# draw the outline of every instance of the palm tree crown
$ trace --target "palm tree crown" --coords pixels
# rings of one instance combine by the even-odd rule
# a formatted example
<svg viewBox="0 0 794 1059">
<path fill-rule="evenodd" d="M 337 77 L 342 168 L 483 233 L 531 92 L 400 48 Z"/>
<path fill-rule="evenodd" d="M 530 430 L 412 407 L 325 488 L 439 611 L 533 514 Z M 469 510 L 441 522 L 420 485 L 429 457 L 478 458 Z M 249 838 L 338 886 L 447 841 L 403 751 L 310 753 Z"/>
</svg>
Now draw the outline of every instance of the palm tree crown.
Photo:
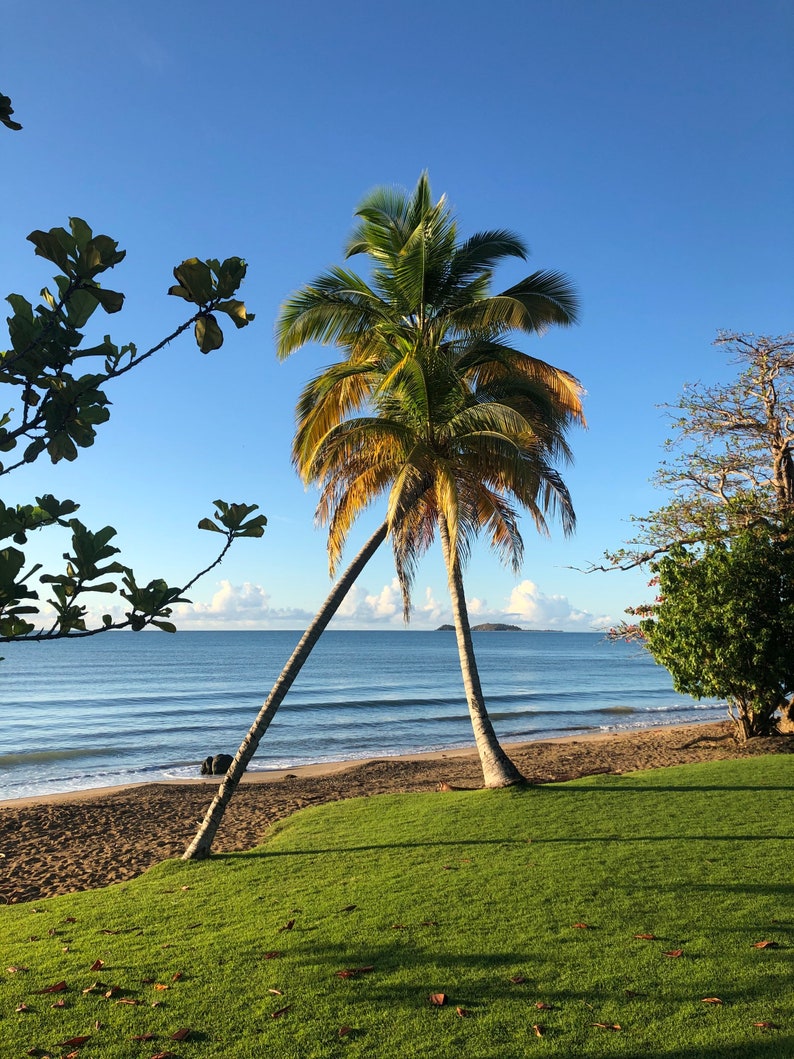
<svg viewBox="0 0 794 1059">
<path fill-rule="evenodd" d="M 524 243 L 510 231 L 486 231 L 459 242 L 456 222 L 444 198 L 433 204 L 428 178 L 423 174 L 412 194 L 381 188 L 368 196 L 357 211 L 358 223 L 347 246 L 347 257 L 365 253 L 372 263 L 369 282 L 348 269 L 332 268 L 293 295 L 284 305 L 277 324 L 278 353 L 283 358 L 310 341 L 335 345 L 344 355 L 309 382 L 299 400 L 292 458 L 302 478 L 320 486 L 317 518 L 329 528 L 329 562 L 334 571 L 353 521 L 377 497 L 388 495 L 387 520 L 408 619 L 410 590 L 418 561 L 439 531 L 450 583 L 469 706 L 479 697 L 481 714 L 487 719 L 470 643 L 460 575 L 476 535 L 486 531 L 496 552 L 517 571 L 524 553 L 518 522 L 520 508 L 528 510 L 539 530 L 547 532 L 546 514 L 558 514 L 567 534 L 575 522 L 570 496 L 554 464 L 571 459 L 566 434 L 570 424 L 583 423 L 580 383 L 571 375 L 515 348 L 509 342 L 512 333 L 541 334 L 551 325 L 568 326 L 576 320 L 577 302 L 569 281 L 560 272 L 537 272 L 499 294 L 489 293 L 494 265 L 507 258 L 526 258 Z M 516 781 L 512 778 L 495 779 L 491 786 Z"/>
</svg>

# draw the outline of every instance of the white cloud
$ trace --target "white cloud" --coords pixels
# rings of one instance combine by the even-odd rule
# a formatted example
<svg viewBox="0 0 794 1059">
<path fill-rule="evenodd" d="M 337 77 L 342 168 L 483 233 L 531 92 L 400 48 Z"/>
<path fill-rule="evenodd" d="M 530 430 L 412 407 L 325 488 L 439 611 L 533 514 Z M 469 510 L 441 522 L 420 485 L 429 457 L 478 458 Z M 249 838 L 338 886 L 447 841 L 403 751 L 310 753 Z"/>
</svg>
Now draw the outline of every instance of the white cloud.
<svg viewBox="0 0 794 1059">
<path fill-rule="evenodd" d="M 229 629 L 293 628 L 307 625 L 315 616 L 309 612 L 293 608 L 273 608 L 270 604 L 270 597 L 262 586 L 248 582 L 241 585 L 233 585 L 227 580 L 222 580 L 209 603 L 198 602 L 178 605 L 174 609 L 174 617 L 177 625 L 184 628 Z"/>
<path fill-rule="evenodd" d="M 590 631 L 603 628 L 610 620 L 602 616 L 596 617 L 589 612 L 580 610 L 572 605 L 565 595 L 545 595 L 533 581 L 524 580 L 512 590 L 507 606 L 503 614 L 505 618 L 526 623 L 536 628 L 564 629 L 570 631 Z"/>
</svg>

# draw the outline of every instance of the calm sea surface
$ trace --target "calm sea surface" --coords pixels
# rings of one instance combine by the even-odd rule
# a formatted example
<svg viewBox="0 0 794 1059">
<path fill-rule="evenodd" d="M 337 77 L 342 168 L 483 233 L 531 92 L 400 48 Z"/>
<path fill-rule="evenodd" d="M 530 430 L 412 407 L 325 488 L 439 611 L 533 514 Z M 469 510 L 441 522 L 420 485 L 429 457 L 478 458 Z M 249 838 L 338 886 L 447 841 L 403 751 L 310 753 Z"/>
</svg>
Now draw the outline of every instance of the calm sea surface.
<svg viewBox="0 0 794 1059">
<path fill-rule="evenodd" d="M 181 632 L 174 636 L 149 633 L 104 635 L 70 642 L 3 645 L 0 666 L 0 799 L 126 783 L 197 776 L 206 755 L 235 751 L 301 634 L 296 632 Z M 265 735 L 251 768 L 260 769 L 467 746 L 473 741 L 463 693 L 453 632 L 333 632 L 325 632 Z M 475 648 L 489 711 L 500 740 L 507 742 L 594 731 L 619 730 L 724 718 L 724 706 L 696 702 L 673 691 L 669 675 L 636 646 L 607 643 L 601 634 L 488 632 L 475 634 Z"/>
</svg>

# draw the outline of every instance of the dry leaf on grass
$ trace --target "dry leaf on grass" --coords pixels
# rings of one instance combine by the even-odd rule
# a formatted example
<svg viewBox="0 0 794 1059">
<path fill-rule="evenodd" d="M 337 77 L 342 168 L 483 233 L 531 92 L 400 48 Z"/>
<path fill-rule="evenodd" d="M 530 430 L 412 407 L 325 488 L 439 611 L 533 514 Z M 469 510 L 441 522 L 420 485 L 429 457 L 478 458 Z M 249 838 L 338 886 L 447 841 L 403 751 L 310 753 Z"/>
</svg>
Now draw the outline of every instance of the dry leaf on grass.
<svg viewBox="0 0 794 1059">
<path fill-rule="evenodd" d="M 759 1021 L 752 1023 L 754 1027 L 765 1029 L 779 1029 L 780 1025 L 770 1021 Z"/>
<path fill-rule="evenodd" d="M 59 1043 L 58 1047 L 63 1048 L 71 1047 L 74 1048 L 79 1048 L 90 1039 L 90 1035 L 79 1036 L 68 1039 Z"/>
<path fill-rule="evenodd" d="M 554 1006 L 542 1001 L 540 1001 L 535 1004 L 536 1009 L 541 1010 L 553 1010 L 553 1007 Z"/>
<path fill-rule="evenodd" d="M 276 959 L 282 955 L 280 951 L 275 950 L 264 953 L 263 958 L 267 960 Z"/>
<path fill-rule="evenodd" d="M 670 958 L 680 958 L 683 954 L 683 949 L 676 949 L 663 952 L 663 955 Z"/>
<path fill-rule="evenodd" d="M 510 977 L 509 980 L 512 984 L 523 984 L 526 982 L 526 978 L 522 975 L 518 974 Z"/>
<path fill-rule="evenodd" d="M 456 1009 L 456 1013 L 459 1017 L 464 1018 L 469 1017 L 470 1013 L 469 1010 L 459 1006 Z"/>
<path fill-rule="evenodd" d="M 36 994 L 40 994 L 57 993 L 66 991 L 68 988 L 66 981 L 61 981 L 40 990 L 35 990 Z"/>
<path fill-rule="evenodd" d="M 191 1036 L 192 1030 L 186 1027 L 187 1028 L 181 1028 L 170 1035 L 169 1039 L 176 1041 L 185 1041 Z"/>
<path fill-rule="evenodd" d="M 94 962 L 88 970 L 95 971 L 99 970 L 105 966 L 104 961 L 98 958 Z"/>
<path fill-rule="evenodd" d="M 634 939 L 639 940 L 646 940 L 650 941 L 657 940 L 656 936 L 652 933 L 639 933 L 633 935 Z"/>
<path fill-rule="evenodd" d="M 544 1037 L 544 1027 L 539 1024 L 533 1024 L 533 1029 L 537 1037 Z"/>
<path fill-rule="evenodd" d="M 429 995 L 429 1000 L 431 1005 L 438 1006 L 445 1006 L 447 998 L 444 993 L 433 993 Z"/>
<path fill-rule="evenodd" d="M 591 929 L 588 923 L 579 922 L 574 924 L 573 923 L 573 927 L 577 929 Z"/>
<path fill-rule="evenodd" d="M 155 1034 L 150 1032 L 133 1036 L 131 1040 L 135 1042 L 147 1042 L 152 1040 L 155 1038 Z"/>
<path fill-rule="evenodd" d="M 276 1019 L 284 1015 L 290 1009 L 292 1005 L 287 1005 L 271 1013 L 271 1018 Z"/>
<path fill-rule="evenodd" d="M 771 940 L 765 940 L 759 942 L 753 943 L 752 947 L 759 949 L 778 948 L 778 942 Z"/>
<path fill-rule="evenodd" d="M 718 1005 L 723 1005 L 723 999 L 716 997 L 707 997 L 703 998 L 701 1002 L 709 1004 Z"/>
<path fill-rule="evenodd" d="M 289 919 L 280 929 L 279 927 L 279 932 L 290 931 L 292 930 L 295 924 L 295 919 Z"/>
<path fill-rule="evenodd" d="M 600 1022 L 596 1022 L 591 1024 L 593 1027 L 605 1029 L 613 1031 L 619 1031 L 623 1028 L 618 1024 L 611 1024 Z"/>
</svg>

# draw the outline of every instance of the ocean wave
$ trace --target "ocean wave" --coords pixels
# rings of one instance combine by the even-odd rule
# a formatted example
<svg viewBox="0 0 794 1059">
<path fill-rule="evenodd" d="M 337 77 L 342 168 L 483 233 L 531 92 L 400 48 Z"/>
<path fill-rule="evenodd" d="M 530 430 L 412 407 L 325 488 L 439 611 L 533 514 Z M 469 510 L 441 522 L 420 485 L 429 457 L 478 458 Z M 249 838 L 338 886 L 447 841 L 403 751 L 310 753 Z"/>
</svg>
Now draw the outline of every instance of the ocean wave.
<svg viewBox="0 0 794 1059">
<path fill-rule="evenodd" d="M 106 747 L 98 748 L 76 747 L 60 749 L 22 751 L 0 754 L 0 768 L 6 769 L 21 766 L 32 766 L 61 761 L 75 760 L 87 757 L 118 756 L 120 752 L 117 748 Z"/>
</svg>

